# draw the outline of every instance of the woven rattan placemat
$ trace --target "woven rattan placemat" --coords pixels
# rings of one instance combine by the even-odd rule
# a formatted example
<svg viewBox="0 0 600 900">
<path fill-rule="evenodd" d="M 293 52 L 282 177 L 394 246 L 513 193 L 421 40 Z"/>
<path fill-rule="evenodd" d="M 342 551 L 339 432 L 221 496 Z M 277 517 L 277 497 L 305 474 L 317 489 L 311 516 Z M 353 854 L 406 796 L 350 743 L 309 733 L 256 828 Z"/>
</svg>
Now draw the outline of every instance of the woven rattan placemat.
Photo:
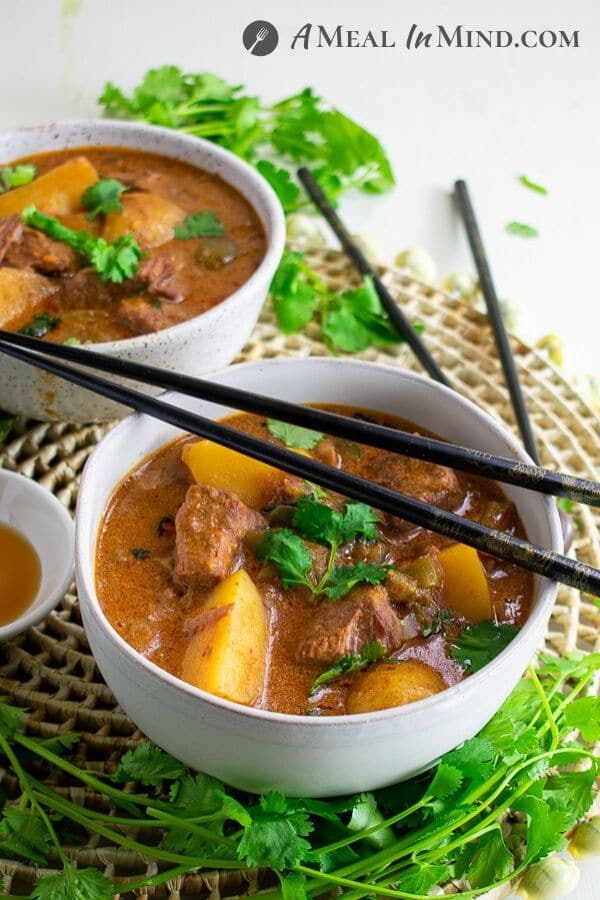
<svg viewBox="0 0 600 900">
<path fill-rule="evenodd" d="M 0 647 L 0 693 L 31 710 L 26 726 L 31 734 L 46 736 L 76 730 L 82 734 L 75 762 L 102 771 L 111 770 L 117 758 L 140 740 L 141 734 L 118 706 L 94 664 L 81 623 L 74 588 L 45 622 Z M 425 341 L 458 389 L 494 416 L 514 427 L 510 402 L 485 318 L 459 301 L 390 269 L 384 278 L 410 319 L 426 323 Z M 600 421 L 557 370 L 523 343 L 513 338 L 513 348 L 544 465 L 598 479 L 600 467 Z M 75 510 L 79 477 L 88 455 L 110 426 L 22 422 L 0 452 L 0 465 L 34 478 L 58 496 L 67 508 Z M 590 598 L 564 586 L 560 591 L 545 640 L 545 650 L 557 656 L 577 647 L 587 651 L 600 650 L 600 612 Z M 239 361 L 288 356 L 318 356 L 328 354 L 316 323 L 300 335 L 285 337 L 277 328 L 268 304 Z M 103 847 L 94 838 L 85 847 L 67 851 L 79 866 L 97 866 L 114 878 L 156 873 L 156 864 L 126 850 Z M 256 891 L 257 877 L 232 872 L 190 876 L 152 892 L 161 896 L 225 895 Z M 600 514 L 588 508 L 575 506 L 572 512 L 576 527 L 572 553 L 585 562 L 600 567 Z M 344 256 L 334 251 L 309 251 L 310 262 L 333 287 L 350 286 L 356 279 Z M 11 860 L 0 860 L 7 892 L 28 894 L 35 876 L 44 873 Z M 383 352 L 372 348 L 357 356 L 363 359 L 419 370 L 406 345 Z M 103 805 L 103 800 L 59 780 L 52 784 L 80 802 Z M 9 795 L 16 787 L 13 776 L 0 769 L 0 785 Z"/>
</svg>

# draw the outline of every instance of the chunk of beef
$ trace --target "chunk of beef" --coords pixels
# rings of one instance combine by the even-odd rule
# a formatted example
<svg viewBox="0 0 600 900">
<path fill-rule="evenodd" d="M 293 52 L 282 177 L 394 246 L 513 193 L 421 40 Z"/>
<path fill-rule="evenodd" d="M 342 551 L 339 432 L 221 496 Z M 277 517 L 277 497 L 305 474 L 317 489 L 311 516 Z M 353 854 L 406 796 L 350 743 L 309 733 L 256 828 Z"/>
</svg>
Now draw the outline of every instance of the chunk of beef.
<svg viewBox="0 0 600 900">
<path fill-rule="evenodd" d="M 456 475 L 453 470 L 440 465 L 424 462 L 414 458 L 385 453 L 377 457 L 373 463 L 372 480 L 380 484 L 428 503 L 448 509 L 455 506 L 460 496 L 460 486 Z"/>
<path fill-rule="evenodd" d="M 0 263 L 2 262 L 7 252 L 13 243 L 19 241 L 22 235 L 23 229 L 21 218 L 17 213 L 16 215 L 7 216 L 0 219 Z"/>
<path fill-rule="evenodd" d="M 178 578 L 190 584 L 211 587 L 231 573 L 238 559 L 242 540 L 249 531 L 266 529 L 266 522 L 260 514 L 246 506 L 234 493 L 202 485 L 192 485 L 187 492 L 186 497 L 175 518 L 176 536 L 176 562 L 175 571 Z"/>
<path fill-rule="evenodd" d="M 31 268 L 41 273 L 51 275 L 57 275 L 76 270 L 78 255 L 66 244 L 53 240 L 41 232 L 24 226 L 20 239 L 11 243 L 6 252 L 4 259 L 6 264 L 19 269 Z"/>
<path fill-rule="evenodd" d="M 111 305 L 117 292 L 122 286 L 113 284 L 108 281 L 103 281 L 92 267 L 81 268 L 75 275 L 61 279 L 61 306 L 66 309 L 80 309 L 92 306 L 100 308 Z"/>
<path fill-rule="evenodd" d="M 397 650 L 414 631 L 398 616 L 389 602 L 386 590 L 380 586 L 355 587 L 345 598 L 336 602 L 323 601 L 315 613 L 308 629 L 297 648 L 296 655 L 298 660 L 328 665 L 345 655 L 359 654 L 367 643 L 380 640 L 387 652 Z"/>
<path fill-rule="evenodd" d="M 320 461 L 338 469 L 341 465 L 341 457 L 333 440 L 327 439 L 320 442 L 314 450 L 314 456 Z"/>
<path fill-rule="evenodd" d="M 442 635 L 435 635 L 426 639 L 417 638 L 408 642 L 397 652 L 393 654 L 394 658 L 401 660 L 417 660 L 428 665 L 437 671 L 445 681 L 447 686 L 451 686 L 461 681 L 464 675 L 463 670 L 449 655 L 447 641 Z"/>
<path fill-rule="evenodd" d="M 171 254 L 165 253 L 152 255 L 142 259 L 135 275 L 126 283 L 129 290 L 145 290 L 149 293 L 175 303 L 183 299 L 182 293 L 176 284 L 172 281 L 177 272 L 177 265 Z"/>
<path fill-rule="evenodd" d="M 119 323 L 125 325 L 134 335 L 145 334 L 158 331 L 169 326 L 163 308 L 150 305 L 148 297 L 138 297 L 126 298 L 120 302 L 115 314 L 115 318 Z"/>
</svg>

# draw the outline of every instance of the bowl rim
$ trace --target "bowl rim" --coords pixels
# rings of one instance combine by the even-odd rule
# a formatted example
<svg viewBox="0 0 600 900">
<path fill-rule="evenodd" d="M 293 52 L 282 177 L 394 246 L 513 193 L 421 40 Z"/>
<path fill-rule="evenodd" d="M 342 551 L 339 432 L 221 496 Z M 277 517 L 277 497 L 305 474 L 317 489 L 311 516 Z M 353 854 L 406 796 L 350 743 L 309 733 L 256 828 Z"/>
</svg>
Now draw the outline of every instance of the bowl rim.
<svg viewBox="0 0 600 900">
<path fill-rule="evenodd" d="M 117 340 L 94 343 L 93 348 L 101 352 L 124 351 L 143 345 L 149 349 L 160 340 L 162 335 L 181 335 L 197 320 L 208 321 L 216 317 L 226 308 L 242 304 L 266 275 L 271 275 L 278 265 L 284 250 L 286 237 L 285 216 L 282 206 L 274 190 L 258 170 L 232 152 L 206 139 L 181 133 L 167 127 L 111 118 L 68 118 L 51 122 L 13 128 L 0 128 L 0 139 L 5 136 L 9 138 L 40 133 L 40 137 L 64 128 L 68 130 L 88 129 L 93 133 L 106 127 L 108 133 L 113 129 L 128 132 L 133 136 L 140 131 L 156 136 L 172 147 L 202 148 L 207 155 L 211 155 L 223 164 L 223 172 L 215 173 L 229 185 L 228 172 L 237 172 L 247 185 L 251 186 L 261 195 L 266 207 L 266 219 L 271 218 L 270 224 L 264 221 L 257 208 L 242 189 L 231 184 L 247 201 L 258 217 L 265 232 L 266 242 L 266 251 L 257 268 L 241 286 L 210 309 L 181 322 L 158 331 Z M 66 149 L 109 146 L 117 148 L 124 145 L 103 143 L 97 144 L 85 142 Z M 122 149 L 134 149 L 159 155 L 170 155 L 163 149 L 147 150 L 141 147 L 127 146 Z M 203 168 L 200 164 L 192 163 L 176 154 L 171 156 L 196 168 Z M 41 148 L 27 155 L 53 151 Z"/>
<path fill-rule="evenodd" d="M 44 505 L 56 516 L 60 517 L 66 530 L 70 535 L 63 565 L 63 573 L 55 589 L 43 600 L 36 604 L 37 594 L 22 614 L 12 621 L 0 627 L 0 642 L 10 639 L 37 624 L 49 614 L 58 604 L 68 589 L 73 579 L 75 563 L 75 528 L 73 520 L 67 509 L 56 496 L 37 482 L 23 474 L 0 468 L 0 485 L 3 481 L 17 483 L 21 490 L 32 495 L 37 506 Z M 45 553 L 39 543 L 35 544 L 27 534 L 23 534 L 37 553 L 40 562 L 43 579 Z M 9 525 L 3 518 L 0 511 L 0 522 Z M 44 581 L 40 580 L 40 587 Z"/>
<path fill-rule="evenodd" d="M 197 700 L 203 701 L 236 717 L 278 725 L 306 728 L 361 727 L 394 719 L 408 719 L 425 711 L 434 712 L 440 705 L 485 688 L 486 680 L 500 674 L 519 652 L 520 646 L 542 621 L 548 619 L 558 588 L 556 583 L 537 575 L 537 603 L 524 624 L 507 647 L 485 666 L 462 681 L 430 697 L 409 704 L 365 713 L 334 716 L 313 716 L 282 713 L 242 705 L 217 696 L 194 686 L 171 674 L 143 656 L 121 637 L 105 615 L 96 592 L 95 573 L 95 554 L 97 531 L 94 537 L 94 552 L 85 569 L 81 564 L 86 555 L 81 527 L 76 524 L 76 583 L 83 583 L 80 600 L 112 643 L 136 665 L 171 688 Z M 508 451 L 524 462 L 534 464 L 515 436 L 500 423 L 470 400 L 452 389 L 414 372 L 388 365 L 353 359 L 324 357 L 284 358 L 251 361 L 226 367 L 211 373 L 211 377 L 220 376 L 234 369 L 295 365 L 338 366 L 358 368 L 366 378 L 373 369 L 439 393 L 477 417 L 506 443 Z M 107 452 L 123 431 L 134 428 L 140 420 L 150 418 L 141 413 L 132 413 L 119 422 L 96 447 L 87 462 L 80 484 L 77 521 L 93 516 L 87 491 L 103 453 Z M 556 505 L 548 495 L 535 494 L 537 501 L 545 507 L 550 526 L 552 551 L 562 552 L 562 533 Z M 160 400 L 179 396 L 175 390 L 160 394 Z M 122 479 L 113 486 L 113 492 Z"/>
</svg>

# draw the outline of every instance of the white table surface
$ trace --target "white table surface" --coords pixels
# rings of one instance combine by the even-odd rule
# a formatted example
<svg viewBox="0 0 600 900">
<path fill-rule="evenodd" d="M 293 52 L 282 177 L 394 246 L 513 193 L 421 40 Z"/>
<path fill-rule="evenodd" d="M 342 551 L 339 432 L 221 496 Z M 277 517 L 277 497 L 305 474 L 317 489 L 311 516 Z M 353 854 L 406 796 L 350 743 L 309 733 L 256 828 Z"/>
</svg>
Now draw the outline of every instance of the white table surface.
<svg viewBox="0 0 600 900">
<path fill-rule="evenodd" d="M 483 4 L 477 0 L 425 0 L 410 3 L 393 0 L 304 0 L 299 4 L 274 0 L 218 0 L 0 0 L 0 27 L 2 35 L 0 127 L 97 114 L 96 100 L 107 78 L 130 90 L 146 69 L 172 62 L 189 71 L 213 70 L 271 102 L 308 85 L 377 134 L 390 154 L 397 176 L 397 190 L 383 197 L 353 197 L 343 202 L 342 211 L 353 230 L 376 236 L 390 260 L 399 249 L 421 245 L 433 255 L 441 274 L 472 269 L 468 249 L 448 193 L 456 177 L 467 177 L 474 197 L 500 295 L 520 302 L 523 311 L 520 332 L 529 341 L 553 331 L 566 337 L 568 363 L 579 372 L 600 375 L 598 346 L 600 263 L 600 130 L 598 108 L 600 5 L 594 0 L 496 0 Z M 426 31 L 439 24 L 479 28 L 579 30 L 581 47 L 556 49 L 429 49 L 409 52 L 401 46 L 412 23 Z M 388 29 L 398 41 L 395 49 L 290 49 L 291 38 L 305 22 L 359 29 Z M 280 45 L 269 57 L 250 56 L 241 45 L 242 28 L 259 17 L 274 22 L 280 33 Z M 585 863 L 574 898 L 586 900 L 599 896 L 600 864 Z M 540 238 L 528 240 L 506 235 L 504 225 L 513 218 L 539 227 Z M 544 198 L 520 186 L 516 178 L 523 173 L 549 187 L 550 195 Z"/>
</svg>

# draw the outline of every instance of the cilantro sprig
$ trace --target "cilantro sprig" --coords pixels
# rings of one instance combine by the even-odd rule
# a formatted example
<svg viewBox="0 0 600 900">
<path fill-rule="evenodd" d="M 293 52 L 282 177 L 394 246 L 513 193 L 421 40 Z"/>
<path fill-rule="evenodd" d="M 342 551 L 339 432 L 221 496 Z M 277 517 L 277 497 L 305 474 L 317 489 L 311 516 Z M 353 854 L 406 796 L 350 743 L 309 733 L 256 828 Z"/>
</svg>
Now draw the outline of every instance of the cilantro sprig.
<svg viewBox="0 0 600 900">
<path fill-rule="evenodd" d="M 329 290 L 320 277 L 311 269 L 302 253 L 294 251 L 286 251 L 272 281 L 270 289 L 275 314 L 279 328 L 286 334 L 292 334 L 300 330 L 315 317 L 319 320 L 324 340 L 332 351 L 359 352 L 372 345 L 385 346 L 402 343 L 403 339 L 385 313 L 371 277 L 366 277 L 358 288 L 337 293 Z M 413 326 L 419 334 L 424 330 L 422 324 L 416 322 Z"/>
<path fill-rule="evenodd" d="M 285 446 L 293 449 L 312 450 L 323 440 L 324 434 L 316 431 L 277 420 L 268 418 L 267 425 L 270 434 L 283 442 Z"/>
<path fill-rule="evenodd" d="M 212 211 L 204 210 L 187 215 L 181 225 L 177 225 L 174 230 L 175 237 L 179 239 L 190 239 L 200 237 L 217 236 L 222 235 L 225 231 L 225 227 L 219 218 Z"/>
<path fill-rule="evenodd" d="M 315 693 L 319 688 L 326 684 L 330 683 L 343 675 L 352 674 L 363 670 L 383 657 L 385 653 L 385 646 L 379 641 L 366 643 L 360 654 L 346 655 L 341 657 L 330 667 L 317 677 L 311 686 L 310 690 L 311 694 Z"/>
<path fill-rule="evenodd" d="M 33 204 L 23 210 L 22 219 L 25 224 L 42 232 L 55 240 L 65 243 L 82 256 L 95 268 L 102 280 L 120 283 L 136 274 L 143 253 L 131 233 L 123 235 L 111 243 L 100 237 L 96 237 L 85 231 L 76 231 L 62 224 L 58 219 L 38 211 Z"/>
<path fill-rule="evenodd" d="M 266 532 L 256 549 L 257 558 L 264 564 L 274 563 L 278 568 L 282 583 L 288 589 L 298 586 L 304 586 L 316 597 L 323 595 L 333 601 L 341 598 L 359 583 L 378 584 L 384 580 L 392 566 L 359 562 L 358 564 L 335 567 L 336 555 L 341 547 L 356 538 L 371 542 L 376 536 L 376 526 L 379 520 L 374 510 L 365 503 L 346 503 L 343 513 L 316 499 L 303 498 L 296 502 L 296 507 L 291 523 L 295 531 L 290 528 L 274 529 Z M 304 539 L 329 547 L 327 563 L 324 573 L 318 579 L 313 572 L 313 559 Z"/>
<path fill-rule="evenodd" d="M 129 96 L 111 82 L 107 82 L 99 101 L 108 117 L 139 120 L 176 129 L 220 144 L 256 166 L 277 193 L 286 212 L 294 211 L 309 202 L 297 183 L 294 171 L 299 164 L 310 165 L 313 174 L 332 201 L 351 188 L 371 193 L 385 192 L 394 186 L 394 177 L 390 163 L 378 139 L 342 112 L 328 105 L 309 88 L 303 90 L 271 106 L 263 105 L 258 98 L 244 93 L 244 85 L 232 85 L 213 73 L 185 73 L 175 66 L 169 65 L 147 71 L 140 83 Z"/>
<path fill-rule="evenodd" d="M 539 236 L 539 231 L 534 227 L 528 224 L 517 221 L 511 221 L 506 226 L 506 232 L 511 235 L 527 238 L 533 238 Z"/>
<path fill-rule="evenodd" d="M 462 666 L 467 672 L 475 672 L 482 668 L 486 665 L 508 646 L 518 632 L 517 626 L 509 624 L 497 624 L 489 619 L 478 624 L 467 627 L 458 637 L 452 639 L 450 650 L 452 658 Z"/>
<path fill-rule="evenodd" d="M 3 765 L 12 771 L 20 788 L 6 801 L 0 817 L 0 851 L 40 868 L 48 865 L 51 849 L 60 871 L 39 877 L 31 895 L 42 900 L 108 900 L 118 891 L 124 896 L 134 889 L 155 887 L 187 873 L 265 866 L 276 872 L 282 887 L 274 889 L 274 896 L 300 900 L 342 887 L 359 895 L 426 900 L 434 888 L 457 879 L 468 884 L 467 896 L 474 897 L 505 885 L 566 845 L 566 836 L 592 809 L 600 759 L 587 742 L 600 736 L 600 700 L 588 693 L 600 667 L 600 655 L 573 654 L 557 660 L 542 657 L 540 669 L 531 669 L 480 734 L 446 755 L 430 771 L 377 792 L 332 799 L 290 798 L 275 790 L 256 799 L 228 788 L 215 778 L 186 770 L 177 760 L 145 741 L 124 755 L 112 781 L 64 756 L 76 752 L 75 741 L 51 742 L 23 734 L 25 711 L 0 700 L 0 754 Z M 74 837 L 79 844 L 98 837 L 106 847 L 120 847 L 157 862 L 160 872 L 116 885 L 96 868 L 75 868 L 67 855 Z M 104 804 L 79 804 L 39 780 L 40 762 L 104 799 Z M 147 840 L 150 833 L 161 835 L 160 842 Z M 122 787 L 121 779 L 137 781 Z M 374 646 L 368 655 L 378 656 Z"/>
<path fill-rule="evenodd" d="M 100 214 L 107 214 L 113 212 L 121 212 L 123 209 L 121 198 L 122 193 L 128 190 L 128 186 L 113 178 L 104 178 L 87 188 L 84 192 L 81 199 L 82 205 L 88 210 L 86 217 L 91 220 Z"/>
<path fill-rule="evenodd" d="M 35 164 L 23 163 L 13 167 L 7 166 L 0 168 L 0 194 L 17 187 L 30 183 L 37 176 L 37 170 Z"/>
</svg>

